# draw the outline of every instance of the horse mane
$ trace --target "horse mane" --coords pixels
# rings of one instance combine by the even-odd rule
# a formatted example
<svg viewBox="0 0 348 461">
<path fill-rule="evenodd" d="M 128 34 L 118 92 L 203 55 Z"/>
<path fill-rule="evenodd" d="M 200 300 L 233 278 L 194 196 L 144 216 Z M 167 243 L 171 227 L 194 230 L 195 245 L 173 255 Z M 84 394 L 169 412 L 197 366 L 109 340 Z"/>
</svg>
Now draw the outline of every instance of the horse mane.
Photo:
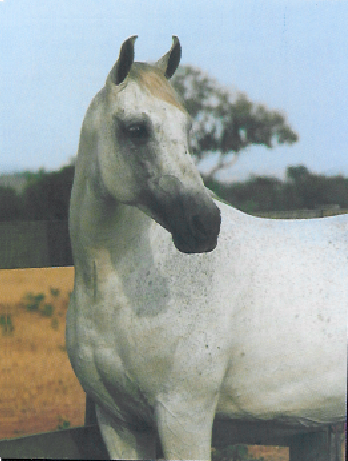
<svg viewBox="0 0 348 461">
<path fill-rule="evenodd" d="M 186 112 L 186 111 L 181 100 L 172 87 L 160 68 L 146 63 L 137 63 L 139 62 L 133 64 L 127 78 L 137 82 L 140 87 L 149 91 L 153 96 L 179 108 L 181 111 Z"/>
</svg>

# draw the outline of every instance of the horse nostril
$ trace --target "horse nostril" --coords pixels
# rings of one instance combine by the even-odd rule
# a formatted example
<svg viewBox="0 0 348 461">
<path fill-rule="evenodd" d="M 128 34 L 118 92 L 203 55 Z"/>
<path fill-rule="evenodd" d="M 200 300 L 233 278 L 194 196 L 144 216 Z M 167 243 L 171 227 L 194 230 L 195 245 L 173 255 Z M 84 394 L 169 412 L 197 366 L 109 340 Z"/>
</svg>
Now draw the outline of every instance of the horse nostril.
<svg viewBox="0 0 348 461">
<path fill-rule="evenodd" d="M 220 231 L 221 218 L 220 217 L 220 211 L 218 207 L 213 208 L 209 214 L 205 213 L 197 213 L 197 212 L 191 215 L 190 222 L 191 231 L 193 235 L 200 239 L 204 239 L 214 235 L 218 235 Z"/>
</svg>

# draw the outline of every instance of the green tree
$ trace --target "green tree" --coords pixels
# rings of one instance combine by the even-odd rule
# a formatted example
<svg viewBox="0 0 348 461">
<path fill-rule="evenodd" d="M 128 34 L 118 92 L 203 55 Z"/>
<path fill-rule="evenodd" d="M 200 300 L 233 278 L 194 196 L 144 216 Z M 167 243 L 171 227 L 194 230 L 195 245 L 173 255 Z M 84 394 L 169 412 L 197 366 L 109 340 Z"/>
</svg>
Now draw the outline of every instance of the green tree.
<svg viewBox="0 0 348 461">
<path fill-rule="evenodd" d="M 197 157 L 198 161 L 202 160 L 207 154 L 212 152 L 216 153 L 217 159 L 216 165 L 204 179 L 212 179 L 218 171 L 231 165 L 237 160 L 239 153 L 250 145 L 257 144 L 272 148 L 275 143 L 280 144 L 286 143 L 291 144 L 298 140 L 298 136 L 287 123 L 285 115 L 276 110 L 269 110 L 263 105 L 252 103 L 244 93 L 238 93 L 233 97 L 231 93 L 220 85 L 212 78 L 198 69 L 188 66 L 182 66 L 172 79 L 173 86 L 182 98 L 185 107 L 193 119 L 192 153 Z"/>
<path fill-rule="evenodd" d="M 338 176 L 327 177 L 322 191 L 324 198 L 324 203 L 339 204 L 341 208 L 348 208 L 348 178 L 346 178 L 341 175 L 336 175 Z"/>
<path fill-rule="evenodd" d="M 314 209 L 329 205 L 338 205 L 342 208 L 348 208 L 348 178 L 341 176 L 328 176 L 312 173 L 305 165 L 288 166 L 285 182 L 274 177 L 260 176 L 251 177 L 247 181 L 225 184 L 212 179 L 206 182 L 206 186 L 217 194 L 221 198 L 237 208 L 249 213 L 256 211 L 284 211 L 304 209 Z"/>
<path fill-rule="evenodd" d="M 286 178 L 287 176 L 288 181 L 298 184 L 305 182 L 308 178 L 310 174 L 310 172 L 306 166 L 302 165 L 296 165 L 294 166 L 288 166 L 286 173 Z"/>
</svg>

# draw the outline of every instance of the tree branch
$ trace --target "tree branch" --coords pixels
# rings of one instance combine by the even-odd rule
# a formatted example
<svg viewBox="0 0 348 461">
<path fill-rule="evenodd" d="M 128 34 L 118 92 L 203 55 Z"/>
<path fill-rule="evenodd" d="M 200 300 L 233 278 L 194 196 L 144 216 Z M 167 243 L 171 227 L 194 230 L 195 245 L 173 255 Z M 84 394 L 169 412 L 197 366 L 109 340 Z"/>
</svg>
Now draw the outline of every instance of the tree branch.
<svg viewBox="0 0 348 461">
<path fill-rule="evenodd" d="M 219 158 L 217 163 L 206 175 L 206 173 L 202 175 L 206 180 L 213 180 L 216 173 L 222 169 L 228 168 L 232 166 L 237 162 L 238 158 L 238 153 L 234 153 L 232 158 L 228 161 L 224 161 L 224 154 L 220 152 L 219 154 Z"/>
</svg>

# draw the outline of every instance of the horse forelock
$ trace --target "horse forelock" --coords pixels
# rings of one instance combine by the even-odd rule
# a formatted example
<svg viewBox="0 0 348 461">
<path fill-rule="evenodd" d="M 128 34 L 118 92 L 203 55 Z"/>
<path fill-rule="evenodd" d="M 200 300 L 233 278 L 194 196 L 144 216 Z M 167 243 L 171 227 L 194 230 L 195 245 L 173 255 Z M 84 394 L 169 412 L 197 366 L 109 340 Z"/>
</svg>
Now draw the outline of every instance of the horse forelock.
<svg viewBox="0 0 348 461">
<path fill-rule="evenodd" d="M 151 95 L 172 105 L 184 112 L 186 111 L 179 97 L 159 68 L 143 63 L 134 63 L 127 78 L 132 81 L 136 81 L 140 88 L 149 91 Z"/>
</svg>

